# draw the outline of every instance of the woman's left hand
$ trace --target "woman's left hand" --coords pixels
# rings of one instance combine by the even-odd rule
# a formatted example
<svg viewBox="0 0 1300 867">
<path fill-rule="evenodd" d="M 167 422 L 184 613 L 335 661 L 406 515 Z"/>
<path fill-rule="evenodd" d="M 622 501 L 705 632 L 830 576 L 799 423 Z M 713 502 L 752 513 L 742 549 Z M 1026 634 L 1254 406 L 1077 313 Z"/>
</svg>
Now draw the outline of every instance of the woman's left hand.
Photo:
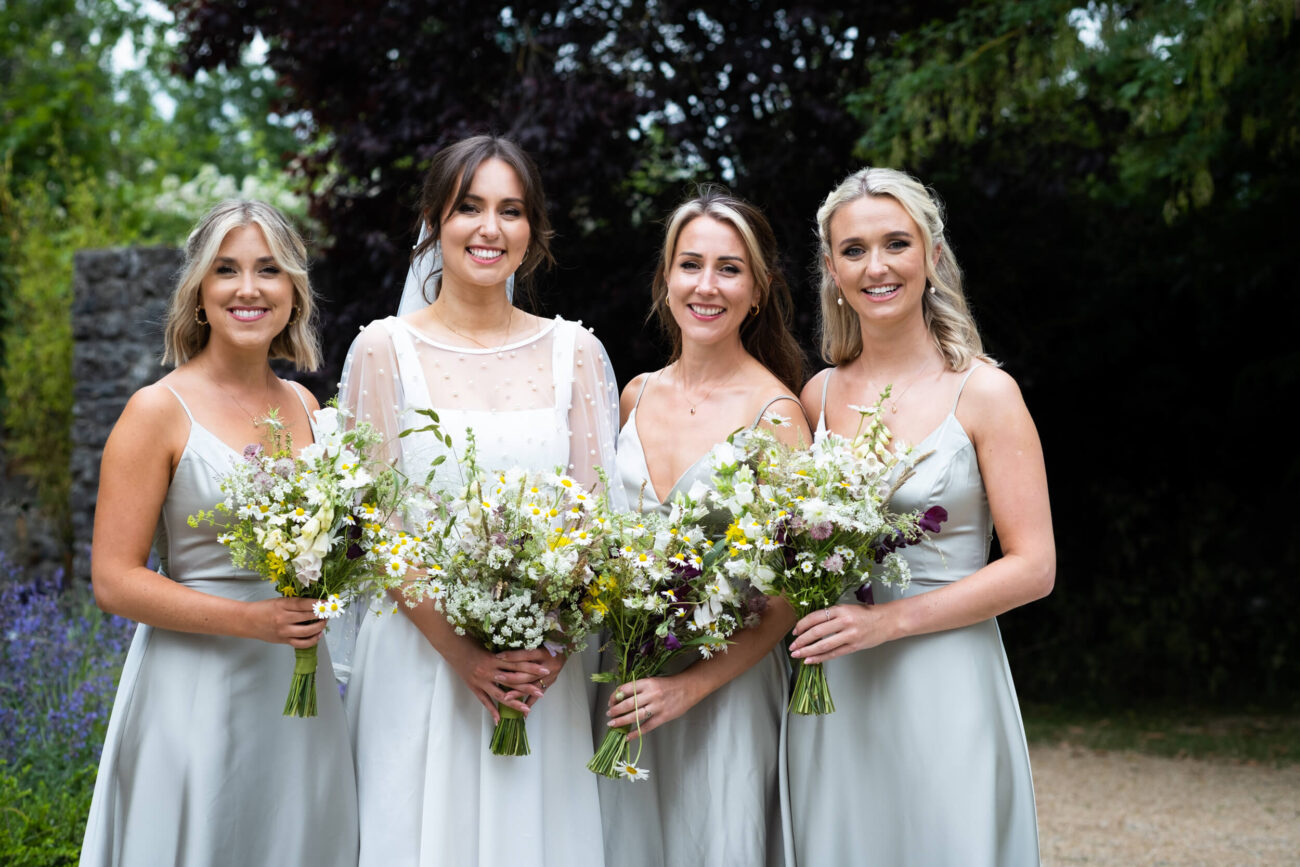
<svg viewBox="0 0 1300 867">
<path fill-rule="evenodd" d="M 609 700 L 607 715 L 610 727 L 626 726 L 630 728 L 629 740 L 633 740 L 680 716 L 696 703 L 687 693 L 686 685 L 676 677 L 650 677 L 619 685 Z"/>
<path fill-rule="evenodd" d="M 893 638 L 888 605 L 839 604 L 827 608 L 813 611 L 797 622 L 793 631 L 796 639 L 790 646 L 790 656 L 807 664 L 820 663 L 853 652 L 877 646 Z"/>
<path fill-rule="evenodd" d="M 549 670 L 548 674 L 538 677 L 533 683 L 544 692 L 556 682 L 562 669 L 567 661 L 567 655 L 561 652 L 553 656 L 546 648 L 539 648 L 534 650 L 524 651 L 508 651 L 509 658 L 543 665 Z M 539 702 L 544 695 L 528 694 L 521 692 L 520 695 L 530 707 Z"/>
</svg>

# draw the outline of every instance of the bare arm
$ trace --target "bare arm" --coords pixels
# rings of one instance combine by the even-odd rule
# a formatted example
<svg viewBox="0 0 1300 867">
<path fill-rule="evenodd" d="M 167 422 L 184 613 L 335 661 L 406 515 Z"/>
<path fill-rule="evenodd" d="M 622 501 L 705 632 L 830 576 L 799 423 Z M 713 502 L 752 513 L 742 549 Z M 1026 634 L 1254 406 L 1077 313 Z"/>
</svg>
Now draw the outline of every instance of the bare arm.
<svg viewBox="0 0 1300 867">
<path fill-rule="evenodd" d="M 226 635 L 287 644 L 300 648 L 312 646 L 320 639 L 325 622 L 313 622 L 310 599 L 272 599 L 249 603 L 202 593 L 186 587 L 146 567 L 153 536 L 170 483 L 171 471 L 184 449 L 190 422 L 174 397 L 159 385 L 144 389 L 132 397 L 110 436 L 103 455 L 92 549 L 92 578 L 96 602 L 106 611 L 158 627 L 177 631 Z"/>
<path fill-rule="evenodd" d="M 928 593 L 871 606 L 841 604 L 809 614 L 796 625 L 791 655 L 812 664 L 898 638 L 957 628 L 980 622 L 1049 594 L 1055 581 L 1055 553 L 1045 470 L 1040 440 L 1017 386 L 1007 374 L 988 367 L 972 375 L 958 415 L 974 444 L 1003 556 L 969 576 Z"/>
</svg>

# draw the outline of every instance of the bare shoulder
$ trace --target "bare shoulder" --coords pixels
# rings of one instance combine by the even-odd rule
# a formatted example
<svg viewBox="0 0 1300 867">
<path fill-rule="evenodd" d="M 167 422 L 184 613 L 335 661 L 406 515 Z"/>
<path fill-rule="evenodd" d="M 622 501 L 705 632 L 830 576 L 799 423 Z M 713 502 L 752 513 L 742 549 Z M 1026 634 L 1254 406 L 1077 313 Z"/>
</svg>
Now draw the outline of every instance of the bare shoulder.
<svg viewBox="0 0 1300 867">
<path fill-rule="evenodd" d="M 190 424 L 188 415 L 179 398 L 167 386 L 166 382 L 179 383 L 185 379 L 174 372 L 160 381 L 142 388 L 135 392 L 128 401 L 112 431 L 106 448 L 135 450 L 144 447 L 170 455 L 182 447 L 188 437 Z M 157 447 L 160 443 L 165 447 L 160 451 Z"/>
<path fill-rule="evenodd" d="M 299 395 L 305 404 L 309 413 L 319 410 L 320 406 L 314 394 L 302 384 L 296 381 L 287 379 L 281 381 L 285 383 Z"/>
<path fill-rule="evenodd" d="M 625 424 L 637 402 L 642 390 L 652 373 L 644 372 L 637 375 L 624 386 L 620 396 L 620 422 Z"/>
<path fill-rule="evenodd" d="M 763 412 L 763 418 L 758 420 L 777 434 L 778 438 L 792 445 L 800 443 L 807 444 L 811 436 L 803 405 L 797 396 L 791 393 L 789 387 L 768 370 L 760 366 L 761 374 L 757 375 L 750 384 L 754 391 L 752 413 Z"/>
<path fill-rule="evenodd" d="M 1017 406 L 1024 407 L 1024 400 L 1019 387 L 1014 378 L 1004 370 L 989 364 L 985 364 L 970 373 L 960 400 L 971 409 L 981 412 L 1000 412 Z"/>
<path fill-rule="evenodd" d="M 958 419 L 977 444 L 989 438 L 1032 434 L 1034 427 L 1020 389 L 1014 378 L 1004 370 L 986 364 L 971 373 L 961 396 L 957 411 Z"/>
</svg>

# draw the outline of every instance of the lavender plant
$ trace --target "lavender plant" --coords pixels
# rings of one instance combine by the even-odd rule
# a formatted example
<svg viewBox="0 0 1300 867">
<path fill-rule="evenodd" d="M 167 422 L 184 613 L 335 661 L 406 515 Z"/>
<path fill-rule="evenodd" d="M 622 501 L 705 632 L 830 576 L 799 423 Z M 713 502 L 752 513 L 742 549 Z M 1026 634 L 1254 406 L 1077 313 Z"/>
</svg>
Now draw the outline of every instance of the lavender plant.
<svg viewBox="0 0 1300 867">
<path fill-rule="evenodd" d="M 59 575 L 47 580 L 28 580 L 0 551 L 0 864 L 37 866 L 75 863 L 91 794 L 95 772 L 123 658 L 134 630 L 134 622 L 100 612 L 85 591 L 58 592 Z"/>
</svg>

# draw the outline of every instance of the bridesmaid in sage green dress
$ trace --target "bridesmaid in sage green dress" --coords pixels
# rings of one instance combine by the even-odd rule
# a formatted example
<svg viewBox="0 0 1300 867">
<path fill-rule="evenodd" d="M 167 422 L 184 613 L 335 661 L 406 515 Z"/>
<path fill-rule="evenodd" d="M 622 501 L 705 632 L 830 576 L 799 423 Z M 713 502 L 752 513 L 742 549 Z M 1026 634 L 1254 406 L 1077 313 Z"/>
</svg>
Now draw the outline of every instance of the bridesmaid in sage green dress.
<svg viewBox="0 0 1300 867">
<path fill-rule="evenodd" d="M 907 588 L 873 587 L 874 603 L 860 604 L 852 594 L 799 620 L 790 652 L 795 664 L 823 662 L 837 710 L 826 716 L 791 716 L 788 723 L 789 775 L 797 860 L 804 867 L 835 864 L 1020 867 L 1039 863 L 1033 788 L 1019 705 L 994 616 L 1048 594 L 1054 583 L 1055 554 L 1043 457 L 1037 433 L 1015 382 L 985 355 L 962 293 L 961 275 L 943 230 L 943 216 L 932 193 L 902 172 L 872 167 L 852 175 L 829 196 L 817 214 L 822 263 L 822 357 L 836 367 L 818 373 L 803 390 L 803 400 L 819 431 L 852 435 L 860 418 L 853 405 L 872 405 L 888 383 L 894 387 L 884 406 L 884 420 L 896 436 L 930 454 L 893 497 L 899 511 L 943 505 L 950 518 L 929 542 L 904 550 L 913 578 Z M 988 563 L 989 541 L 995 524 L 1004 556 Z"/>
<path fill-rule="evenodd" d="M 187 517 L 224 499 L 219 483 L 250 443 L 266 443 L 268 430 L 257 422 L 275 411 L 298 449 L 313 442 L 310 413 L 317 403 L 304 388 L 278 378 L 267 362 L 284 357 L 303 370 L 319 366 L 305 245 L 279 212 L 260 202 L 227 201 L 212 209 L 191 235 L 166 324 L 164 360 L 178 367 L 131 398 L 108 439 L 103 455 L 93 540 L 92 571 L 95 599 L 104 610 L 139 621 L 122 673 L 106 736 L 81 853 L 82 867 L 264 865 L 275 864 L 356 867 L 358 806 L 343 704 L 329 679 L 330 655 L 321 644 L 318 716 L 306 719 L 286 717 L 281 712 L 294 668 L 293 648 L 318 646 L 325 623 L 312 617 L 312 600 L 283 598 L 259 575 L 233 566 L 213 526 L 188 526 Z M 158 553 L 158 571 L 147 566 L 151 547 Z"/>
<path fill-rule="evenodd" d="M 716 188 L 706 188 L 671 214 L 652 290 L 654 309 L 673 350 L 668 367 L 634 378 L 621 393 L 622 426 L 617 451 L 618 476 L 633 506 L 668 513 L 673 496 L 711 478 L 706 458 L 712 447 L 734 431 L 769 425 L 784 442 L 808 444 L 811 435 L 795 392 L 802 381 L 802 356 L 788 329 L 789 290 L 776 265 L 775 237 L 757 208 Z M 759 623 L 738 633 L 727 652 L 662 676 L 625 683 L 611 691 L 605 725 L 639 725 L 645 744 L 638 762 L 650 771 L 647 781 L 599 780 L 607 863 L 651 867 L 704 864 L 740 867 L 784 866 L 790 833 L 788 808 L 782 799 L 780 733 L 787 693 L 788 667 L 780 641 L 795 620 L 789 605 L 770 599 Z M 711 521 L 711 530 L 720 536 L 728 523 L 725 514 Z"/>
</svg>

